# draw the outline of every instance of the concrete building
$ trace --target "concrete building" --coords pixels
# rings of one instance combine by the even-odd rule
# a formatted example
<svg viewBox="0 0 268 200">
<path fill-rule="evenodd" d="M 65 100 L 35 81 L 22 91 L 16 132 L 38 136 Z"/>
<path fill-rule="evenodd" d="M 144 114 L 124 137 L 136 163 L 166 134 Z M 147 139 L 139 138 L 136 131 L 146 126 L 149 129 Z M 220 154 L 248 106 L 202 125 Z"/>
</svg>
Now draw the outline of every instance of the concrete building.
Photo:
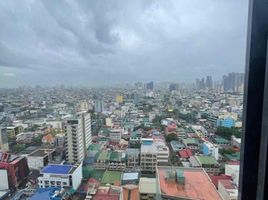
<svg viewBox="0 0 268 200">
<path fill-rule="evenodd" d="M 231 180 L 219 180 L 218 183 L 218 190 L 224 200 L 237 200 L 238 198 L 238 190 L 237 186 L 234 185 Z"/>
<path fill-rule="evenodd" d="M 203 126 L 197 125 L 192 125 L 191 127 L 199 137 L 208 137 L 209 135 L 208 136 L 208 132 Z"/>
<path fill-rule="evenodd" d="M 82 113 L 78 115 L 77 115 L 75 119 L 69 119 L 65 121 L 64 130 L 65 136 L 65 140 L 66 154 L 67 162 L 72 163 L 81 162 L 84 158 L 85 157 L 87 148 L 88 148 L 92 141 L 91 138 L 91 125 L 90 114 L 88 113 Z"/>
<path fill-rule="evenodd" d="M 122 135 L 122 129 L 118 128 L 114 129 L 111 129 L 110 132 L 110 140 L 113 142 L 120 142 Z"/>
<path fill-rule="evenodd" d="M 111 127 L 113 126 L 112 119 L 113 118 L 106 118 L 105 121 L 106 126 Z"/>
<path fill-rule="evenodd" d="M 155 200 L 156 198 L 156 189 L 157 187 L 156 182 L 156 178 L 149 178 L 141 177 L 139 181 L 139 185 L 140 197 L 141 200 Z"/>
<path fill-rule="evenodd" d="M 157 167 L 157 182 L 156 187 L 157 185 L 156 196 L 155 200 L 169 199 L 176 200 L 187 199 L 222 200 L 222 199 L 206 172 L 202 169 L 187 168 L 171 167 Z"/>
<path fill-rule="evenodd" d="M 122 95 L 118 95 L 117 97 L 116 95 L 116 102 L 119 103 L 123 103 L 124 99 Z"/>
<path fill-rule="evenodd" d="M 29 168 L 32 169 L 40 170 L 41 169 L 45 166 L 49 164 L 48 163 L 52 161 L 53 157 L 55 154 L 55 150 L 53 149 L 38 149 L 27 156 L 28 164 Z"/>
<path fill-rule="evenodd" d="M 219 174 L 218 173 L 220 172 L 219 165 L 219 164 L 215 158 L 211 156 L 194 156 L 194 157 L 202 168 L 204 168 L 207 173 Z"/>
<path fill-rule="evenodd" d="M 185 138 L 187 139 L 183 139 L 182 142 L 185 146 L 187 148 L 192 150 L 193 151 L 198 151 L 199 149 L 199 144 L 197 139 L 193 138 Z"/>
<path fill-rule="evenodd" d="M 122 172 L 121 179 L 121 183 L 122 185 L 133 184 L 137 185 L 139 182 L 139 172 L 124 172 L 123 174 Z"/>
<path fill-rule="evenodd" d="M 40 175 L 38 178 L 38 184 L 40 188 L 55 187 L 71 187 L 75 189 L 77 189 L 79 186 L 81 182 L 82 178 L 82 163 L 74 165 L 48 165 L 41 170 Z"/>
<path fill-rule="evenodd" d="M 0 169 L 3 169 L 7 171 L 8 177 L 9 188 L 16 188 L 24 181 L 27 176 L 29 172 L 29 170 L 27 162 L 26 157 L 14 155 L 12 154 L 0 152 Z"/>
<path fill-rule="evenodd" d="M 219 158 L 219 150 L 218 146 L 213 144 L 210 142 L 207 141 L 203 143 L 203 154 L 207 156 L 209 155 L 213 156 L 217 161 Z"/>
<path fill-rule="evenodd" d="M 99 113 L 104 111 L 104 104 L 102 100 L 96 100 L 94 106 L 94 108 L 95 112 Z"/>
<path fill-rule="evenodd" d="M 230 128 L 235 127 L 236 122 L 234 118 L 230 117 L 224 117 L 226 118 L 221 118 L 217 119 L 217 127 L 221 126 L 223 127 Z"/>
<path fill-rule="evenodd" d="M 8 136 L 11 138 L 15 138 L 17 134 L 21 133 L 23 131 L 23 127 L 21 126 L 9 126 L 11 127 L 7 127 Z"/>
<path fill-rule="evenodd" d="M 55 129 L 57 129 L 61 130 L 62 128 L 62 121 L 58 120 L 47 120 L 46 123 L 48 125 Z"/>
<path fill-rule="evenodd" d="M 1 179 L 0 184 L 0 191 L 3 190 L 7 190 L 9 189 L 8 178 L 8 173 L 6 169 L 0 169 L 0 181 Z M 1 200 L 1 196 L 0 198 Z"/>
<path fill-rule="evenodd" d="M 5 128 L 0 127 L 0 150 L 4 151 L 5 152 L 9 151 L 8 136 L 7 129 Z"/>
<path fill-rule="evenodd" d="M 231 139 L 231 145 L 232 145 L 237 148 L 240 148 L 241 146 L 241 138 L 237 138 L 234 136 L 232 136 Z"/>
<path fill-rule="evenodd" d="M 153 140 L 149 138 L 150 139 L 142 139 L 142 142 L 140 152 L 140 163 L 141 169 L 142 171 L 146 171 L 155 172 L 157 164 L 157 149 L 155 145 L 153 144 Z"/>
<path fill-rule="evenodd" d="M 134 131 L 130 133 L 130 137 L 129 140 L 130 147 L 137 148 L 141 147 L 140 146 L 141 140 L 141 135 L 142 135 L 141 131 Z"/>
<path fill-rule="evenodd" d="M 231 176 L 233 181 L 236 186 L 238 186 L 239 182 L 239 172 L 240 168 L 239 164 L 225 164 L 225 175 Z"/>
<path fill-rule="evenodd" d="M 63 134 L 56 134 L 55 137 L 55 143 L 56 147 L 63 147 L 65 143 L 65 135 Z"/>
<path fill-rule="evenodd" d="M 157 142 L 159 143 L 154 143 L 155 147 L 156 145 L 157 151 L 157 165 L 168 165 L 169 163 L 169 149 L 166 144 L 162 142 Z"/>
<path fill-rule="evenodd" d="M 139 167 L 140 160 L 139 157 L 140 153 L 139 149 L 132 148 L 128 148 L 126 151 L 127 159 L 127 168 L 134 168 Z"/>
</svg>

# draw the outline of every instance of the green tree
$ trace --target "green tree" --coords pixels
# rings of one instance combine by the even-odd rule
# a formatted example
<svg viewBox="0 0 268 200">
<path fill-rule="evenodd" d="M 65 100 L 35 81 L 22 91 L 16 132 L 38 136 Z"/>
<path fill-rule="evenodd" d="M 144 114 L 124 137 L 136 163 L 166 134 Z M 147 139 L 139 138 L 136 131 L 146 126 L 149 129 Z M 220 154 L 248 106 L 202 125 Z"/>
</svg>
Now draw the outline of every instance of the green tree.
<svg viewBox="0 0 268 200">
<path fill-rule="evenodd" d="M 173 140 L 178 140 L 178 138 L 176 134 L 175 133 L 171 133 L 165 136 L 166 142 L 171 142 Z"/>
<path fill-rule="evenodd" d="M 236 137 L 240 138 L 241 136 L 241 129 L 239 128 L 234 127 L 232 128 L 222 127 L 218 127 L 216 131 L 216 134 L 226 139 L 230 140 L 232 135 L 234 135 Z"/>
<path fill-rule="evenodd" d="M 13 146 L 11 150 L 12 152 L 17 153 L 18 153 L 25 149 L 25 145 L 23 144 L 17 144 Z"/>
<path fill-rule="evenodd" d="M 42 138 L 43 136 L 42 135 L 38 135 L 38 136 L 33 138 L 32 140 L 32 144 L 35 145 L 41 145 L 42 143 Z"/>
<path fill-rule="evenodd" d="M 225 149 L 220 149 L 219 152 L 221 154 L 232 154 L 236 152 L 231 148 L 227 148 Z"/>
</svg>

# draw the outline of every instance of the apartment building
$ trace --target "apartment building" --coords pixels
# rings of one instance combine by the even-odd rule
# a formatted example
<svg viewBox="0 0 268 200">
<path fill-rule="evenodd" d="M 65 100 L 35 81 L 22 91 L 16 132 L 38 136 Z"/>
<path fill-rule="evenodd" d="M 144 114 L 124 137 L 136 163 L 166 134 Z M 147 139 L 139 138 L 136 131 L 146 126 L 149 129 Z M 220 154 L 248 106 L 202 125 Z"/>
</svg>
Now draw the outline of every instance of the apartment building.
<svg viewBox="0 0 268 200">
<path fill-rule="evenodd" d="M 69 119 L 65 121 L 64 126 L 65 139 L 66 155 L 67 161 L 68 163 L 72 163 L 81 162 L 84 158 L 85 157 L 87 148 L 88 148 L 92 141 L 91 138 L 91 125 L 90 114 L 88 113 L 80 113 L 73 119 Z"/>
<path fill-rule="evenodd" d="M 153 140 L 150 138 L 142 139 L 142 142 L 140 152 L 140 161 L 141 169 L 142 171 L 146 171 L 155 172 L 157 164 L 157 147 L 153 144 Z"/>
<path fill-rule="evenodd" d="M 168 165 L 169 163 L 169 149 L 166 144 L 162 142 L 157 142 L 159 143 L 154 143 L 155 146 L 157 150 L 157 165 Z"/>
<path fill-rule="evenodd" d="M 129 148 L 126 150 L 127 162 L 127 168 L 134 168 L 139 167 L 139 159 L 140 161 L 139 157 L 140 153 L 139 149 L 133 148 Z"/>
</svg>

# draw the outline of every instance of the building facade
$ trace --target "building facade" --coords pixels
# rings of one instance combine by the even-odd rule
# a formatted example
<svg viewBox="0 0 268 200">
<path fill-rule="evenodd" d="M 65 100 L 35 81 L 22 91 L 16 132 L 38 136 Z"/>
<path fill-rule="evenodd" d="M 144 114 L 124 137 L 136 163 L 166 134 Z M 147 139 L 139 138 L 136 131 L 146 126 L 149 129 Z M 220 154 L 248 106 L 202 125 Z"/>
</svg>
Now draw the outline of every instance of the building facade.
<svg viewBox="0 0 268 200">
<path fill-rule="evenodd" d="M 55 187 L 71 187 L 75 189 L 77 189 L 79 186 L 81 182 L 82 178 L 82 163 L 74 165 L 48 165 L 42 169 L 39 177 L 38 178 L 38 184 L 40 188 Z"/>
<path fill-rule="evenodd" d="M 75 119 L 70 119 L 66 120 L 64 127 L 65 139 L 66 154 L 66 158 L 68 163 L 72 163 L 81 162 L 84 158 L 86 154 L 87 149 L 91 143 L 91 125 L 90 114 L 88 113 L 83 113 L 78 115 L 77 115 Z"/>
<path fill-rule="evenodd" d="M 9 151 L 8 136 L 7 129 L 5 128 L 1 128 L 0 126 L 0 150 L 5 151 L 3 152 Z"/>
</svg>

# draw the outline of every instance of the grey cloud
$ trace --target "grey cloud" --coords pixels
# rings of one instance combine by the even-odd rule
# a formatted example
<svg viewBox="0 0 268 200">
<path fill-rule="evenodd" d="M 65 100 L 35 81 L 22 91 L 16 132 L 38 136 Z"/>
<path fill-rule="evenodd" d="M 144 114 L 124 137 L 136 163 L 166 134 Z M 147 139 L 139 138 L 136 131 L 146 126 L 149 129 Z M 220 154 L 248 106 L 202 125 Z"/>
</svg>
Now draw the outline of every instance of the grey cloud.
<svg viewBox="0 0 268 200">
<path fill-rule="evenodd" d="M 41 84 L 66 83 L 66 80 L 72 80 L 72 83 L 99 84 L 140 80 L 187 81 L 193 80 L 197 77 L 209 74 L 219 77 L 225 73 L 244 70 L 247 16 L 247 10 L 248 2 L 244 0 L 221 0 L 217 1 L 209 0 L 200 1 L 194 0 L 184 0 L 180 1 L 172 0 L 166 1 L 162 0 L 154 1 L 133 0 L 127 1 L 121 0 L 89 1 L 85 0 L 77 1 L 72 0 L 60 1 L 45 0 L 41 1 L 18 1 L 0 1 L 0 66 L 13 67 L 16 74 L 22 74 L 19 84 Z"/>
</svg>

